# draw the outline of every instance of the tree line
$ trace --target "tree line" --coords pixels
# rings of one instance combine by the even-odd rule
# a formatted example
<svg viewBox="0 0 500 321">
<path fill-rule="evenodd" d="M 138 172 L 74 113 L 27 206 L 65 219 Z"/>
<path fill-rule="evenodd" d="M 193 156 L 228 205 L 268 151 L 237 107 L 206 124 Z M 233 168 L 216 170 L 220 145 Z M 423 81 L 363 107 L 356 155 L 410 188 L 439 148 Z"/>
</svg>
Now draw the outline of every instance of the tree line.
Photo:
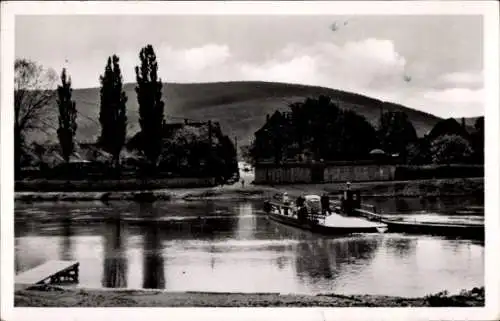
<svg viewBox="0 0 500 321">
<path fill-rule="evenodd" d="M 45 69 L 35 62 L 25 59 L 17 59 L 15 63 L 15 87 L 14 91 L 15 123 L 15 166 L 16 178 L 20 178 L 21 168 L 21 158 L 26 147 L 26 135 L 36 129 L 43 129 L 47 122 L 47 110 L 55 97 L 58 108 L 58 122 L 57 135 L 62 156 L 68 165 L 76 149 L 77 107 L 72 97 L 72 82 L 67 70 L 63 68 L 59 78 L 60 82 L 56 90 L 51 90 L 58 79 L 53 71 Z M 135 90 L 139 107 L 139 118 L 140 132 L 134 136 L 135 144 L 144 160 L 142 166 L 147 174 L 155 174 L 162 155 L 174 152 L 174 147 L 166 151 L 165 136 L 166 129 L 165 114 L 165 104 L 162 98 L 162 81 L 158 73 L 158 62 L 152 45 L 147 45 L 139 51 L 139 65 L 135 67 L 136 83 Z M 112 156 L 113 167 L 119 174 L 121 153 L 127 143 L 127 105 L 128 98 L 124 90 L 119 58 L 116 54 L 108 57 L 103 73 L 100 77 L 100 104 L 99 121 L 101 129 L 97 139 L 97 146 Z M 236 152 L 230 153 L 234 146 L 230 140 L 222 142 L 223 156 L 231 159 L 227 162 L 237 167 Z M 223 140 L 225 136 L 221 132 L 214 131 Z M 226 168 L 222 170 L 224 177 L 229 176 Z"/>
<path fill-rule="evenodd" d="M 427 164 L 484 163 L 484 117 L 477 118 L 472 132 L 467 130 L 465 124 L 460 124 L 452 118 L 439 121 L 430 132 L 423 137 L 419 137 L 411 121 L 403 111 L 387 111 L 381 115 L 378 126 L 374 126 L 363 116 L 352 110 L 342 109 L 327 96 L 320 96 L 316 98 L 307 98 L 303 101 L 289 104 L 289 110 L 284 112 L 277 111 L 266 119 L 265 123 L 255 134 L 255 138 L 251 145 L 243 149 L 244 155 L 254 163 L 261 161 L 272 161 L 278 164 L 288 161 L 343 161 L 366 160 L 383 155 L 394 158 L 401 163 L 417 165 Z"/>
</svg>

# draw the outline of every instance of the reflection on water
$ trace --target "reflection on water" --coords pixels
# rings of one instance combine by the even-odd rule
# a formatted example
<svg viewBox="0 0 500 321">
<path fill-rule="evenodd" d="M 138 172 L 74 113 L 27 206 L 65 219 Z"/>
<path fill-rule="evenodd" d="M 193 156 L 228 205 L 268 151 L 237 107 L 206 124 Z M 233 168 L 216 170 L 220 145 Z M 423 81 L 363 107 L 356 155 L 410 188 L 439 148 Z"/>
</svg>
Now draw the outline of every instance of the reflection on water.
<svg viewBox="0 0 500 321">
<path fill-rule="evenodd" d="M 407 257 L 414 254 L 416 249 L 416 242 L 413 242 L 412 238 L 406 237 L 408 238 L 390 238 L 386 240 L 385 244 L 387 248 L 387 250 L 393 254 L 394 256 L 403 257 Z"/>
<path fill-rule="evenodd" d="M 63 237 L 61 240 L 61 251 L 60 256 L 62 260 L 66 260 L 70 261 L 73 260 L 72 241 L 72 227 L 71 216 L 67 215 L 63 217 L 62 222 L 62 233 Z"/>
<path fill-rule="evenodd" d="M 151 223 L 147 223 L 143 228 L 144 242 L 143 240 L 144 249 L 143 253 L 144 257 L 143 270 L 143 288 L 163 289 L 165 287 L 164 264 L 164 260 L 162 253 L 160 230 L 160 225 L 153 222 Z M 159 215 L 157 209 L 150 203 L 146 203 L 144 204 L 140 204 L 140 212 L 143 217 L 154 221 L 158 219 Z"/>
<path fill-rule="evenodd" d="M 104 254 L 103 265 L 102 286 L 105 287 L 116 288 L 127 287 L 127 260 L 124 242 L 127 237 L 126 232 L 127 230 L 119 212 L 114 211 L 108 220 L 105 221 L 103 232 Z"/>
<path fill-rule="evenodd" d="M 296 258 L 296 268 L 298 276 L 302 276 L 305 274 L 313 280 L 318 279 L 333 279 L 333 267 L 330 260 L 330 255 L 328 255 L 327 249 L 323 243 L 324 242 L 318 242 L 315 247 L 312 243 L 303 242 L 298 244 L 296 249 L 297 253 Z M 314 261 L 310 259 L 314 257 Z"/>
<path fill-rule="evenodd" d="M 483 285 L 483 267 L 484 247 L 472 241 L 447 239 L 429 236 L 409 236 L 397 234 L 368 234 L 337 238 L 320 236 L 271 221 L 255 209 L 261 204 L 217 201 L 211 202 L 168 203 L 162 202 L 143 204 L 120 202 L 106 205 L 98 203 L 42 204 L 16 207 L 15 222 L 15 263 L 17 272 L 29 269 L 50 259 L 78 260 L 80 264 L 80 287 L 156 288 L 171 291 L 216 291 L 304 293 L 334 292 L 347 294 L 360 293 L 411 296 L 417 296 L 446 289 L 452 292 Z"/>
<path fill-rule="evenodd" d="M 337 286 L 337 281 L 345 274 L 350 274 L 353 279 L 358 278 L 358 274 L 362 272 L 364 266 L 369 266 L 372 259 L 378 246 L 380 239 L 369 237 L 359 237 L 351 238 L 347 237 L 338 239 L 321 239 L 314 243 L 308 242 L 303 242 L 299 243 L 296 249 L 297 253 L 296 258 L 296 272 L 303 282 L 307 283 L 317 291 L 314 292 L 333 292 Z"/>
<path fill-rule="evenodd" d="M 236 229 L 236 235 L 235 235 L 237 239 L 251 239 L 254 237 L 254 233 L 257 229 L 256 227 L 257 221 L 256 217 L 253 213 L 253 209 L 252 204 L 248 203 L 239 205 L 238 210 L 238 217 L 237 221 L 238 221 Z"/>
</svg>

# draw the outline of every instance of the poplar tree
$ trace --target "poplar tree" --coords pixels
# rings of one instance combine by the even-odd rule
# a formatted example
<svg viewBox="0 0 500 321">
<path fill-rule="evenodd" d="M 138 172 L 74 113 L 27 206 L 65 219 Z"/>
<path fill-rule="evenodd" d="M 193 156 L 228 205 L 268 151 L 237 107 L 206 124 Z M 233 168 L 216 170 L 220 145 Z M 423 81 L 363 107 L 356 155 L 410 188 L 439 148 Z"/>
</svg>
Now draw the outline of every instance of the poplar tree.
<svg viewBox="0 0 500 321">
<path fill-rule="evenodd" d="M 139 107 L 139 121 L 141 129 L 141 148 L 143 153 L 148 160 L 151 166 L 156 167 L 160 155 L 162 150 L 164 117 L 164 102 L 161 100 L 162 96 L 162 83 L 158 76 L 158 66 L 154 49 L 150 44 L 141 49 L 139 56 L 141 65 L 135 67 L 137 85 L 136 90 Z"/>
<path fill-rule="evenodd" d="M 100 78 L 101 85 L 100 94 L 100 115 L 99 120 L 101 124 L 101 134 L 98 141 L 101 148 L 112 155 L 115 167 L 118 167 L 119 163 L 121 150 L 125 144 L 127 124 L 126 107 L 127 97 L 123 89 L 123 82 L 119 62 L 119 58 L 115 55 L 108 58 L 104 73 Z"/>
<path fill-rule="evenodd" d="M 71 78 L 66 76 L 66 69 L 63 68 L 61 76 L 61 85 L 58 86 L 57 91 L 58 97 L 57 102 L 59 110 L 59 126 L 57 133 L 61 148 L 63 157 L 67 164 L 69 163 L 70 157 L 74 152 L 75 148 L 74 139 L 77 127 L 76 120 L 77 113 L 76 108 L 76 103 L 71 99 L 72 97 Z"/>
</svg>

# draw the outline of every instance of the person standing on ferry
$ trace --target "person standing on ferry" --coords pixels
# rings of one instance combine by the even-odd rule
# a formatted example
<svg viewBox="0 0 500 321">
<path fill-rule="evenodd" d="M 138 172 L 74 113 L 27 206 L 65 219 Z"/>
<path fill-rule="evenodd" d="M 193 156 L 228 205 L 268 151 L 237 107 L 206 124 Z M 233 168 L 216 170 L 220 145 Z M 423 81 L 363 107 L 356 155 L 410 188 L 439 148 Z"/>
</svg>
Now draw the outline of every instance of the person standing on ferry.
<svg viewBox="0 0 500 321">
<path fill-rule="evenodd" d="M 283 194 L 282 200 L 284 207 L 284 214 L 287 215 L 288 215 L 289 207 L 290 203 L 289 202 L 289 198 L 287 193 L 285 191 Z"/>
</svg>

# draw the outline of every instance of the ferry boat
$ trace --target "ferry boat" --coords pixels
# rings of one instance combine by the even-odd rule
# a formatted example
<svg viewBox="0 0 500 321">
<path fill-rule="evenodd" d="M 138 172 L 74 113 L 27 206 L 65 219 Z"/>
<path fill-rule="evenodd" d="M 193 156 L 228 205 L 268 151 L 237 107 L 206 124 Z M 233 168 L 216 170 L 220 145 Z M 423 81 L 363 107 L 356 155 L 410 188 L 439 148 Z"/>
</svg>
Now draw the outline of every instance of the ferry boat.
<svg viewBox="0 0 500 321">
<path fill-rule="evenodd" d="M 304 202 L 303 206 L 297 206 L 296 204 L 285 202 L 278 200 L 267 200 L 264 205 L 264 210 L 268 215 L 269 219 L 280 223 L 316 233 L 327 235 L 343 235 L 357 233 L 383 233 L 387 228 L 386 224 L 379 222 L 374 222 L 358 217 L 351 217 L 339 214 L 331 211 L 328 213 L 323 214 L 321 208 L 321 197 L 317 195 L 312 194 L 304 196 Z"/>
</svg>

